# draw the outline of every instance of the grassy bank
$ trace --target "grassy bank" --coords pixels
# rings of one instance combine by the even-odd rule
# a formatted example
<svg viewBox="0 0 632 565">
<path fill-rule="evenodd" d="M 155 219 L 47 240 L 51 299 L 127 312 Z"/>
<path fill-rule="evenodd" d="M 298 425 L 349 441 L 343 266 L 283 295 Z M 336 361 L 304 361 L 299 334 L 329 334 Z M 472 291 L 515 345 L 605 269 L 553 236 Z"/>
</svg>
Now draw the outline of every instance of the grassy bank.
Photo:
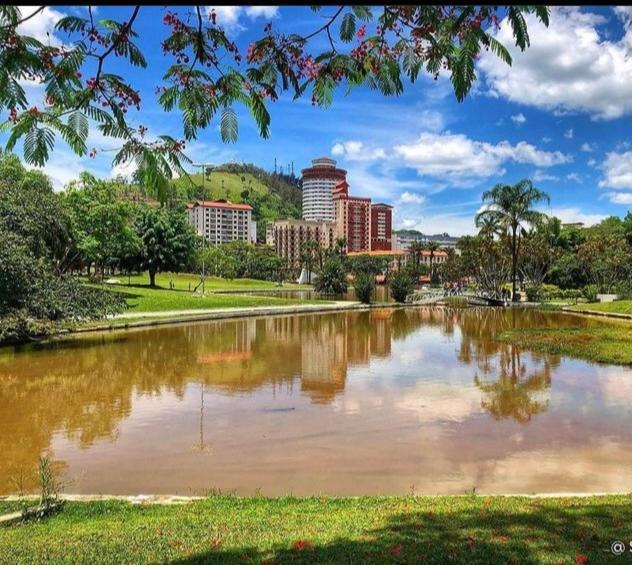
<svg viewBox="0 0 632 565">
<path fill-rule="evenodd" d="M 205 290 L 208 292 L 219 290 L 278 290 L 277 282 L 254 279 L 234 279 L 230 280 L 217 277 L 206 277 L 205 284 Z M 188 290 L 196 287 L 200 281 L 200 275 L 191 273 L 158 273 L 156 276 L 156 285 L 167 290 L 171 281 L 176 290 Z M 149 286 L 149 274 L 146 272 L 138 275 L 134 275 L 130 277 L 123 275 L 111 277 L 120 281 L 121 286 L 127 286 L 128 282 L 134 285 Z M 282 288 L 287 289 L 307 289 L 311 288 L 310 286 L 284 283 Z"/>
<path fill-rule="evenodd" d="M 587 303 L 569 306 L 569 308 L 576 310 L 591 310 L 599 312 L 613 313 L 628 314 L 632 315 L 632 300 L 621 300 L 607 303 Z"/>
<path fill-rule="evenodd" d="M 285 498 L 273 499 L 218 496 L 184 505 L 134 505 L 118 501 L 68 503 L 62 512 L 43 521 L 0 529 L 0 562 L 135 563 L 157 562 L 300 563 L 424 562 L 441 563 L 609 563 L 614 559 L 609 550 L 612 540 L 632 540 L 632 495 L 579 498 L 533 499 L 521 497 L 439 497 Z"/>
<path fill-rule="evenodd" d="M 525 349 L 547 353 L 565 355 L 597 362 L 619 364 L 632 365 L 632 323 L 624 322 L 612 322 L 614 323 L 585 327 L 517 329 L 501 333 L 496 339 L 517 345 Z"/>
<path fill-rule="evenodd" d="M 300 304 L 316 304 L 325 302 L 316 300 L 303 300 L 251 295 L 223 294 L 207 294 L 203 296 L 180 290 L 170 290 L 159 288 L 139 287 L 110 288 L 110 291 L 123 293 L 130 309 L 124 313 L 131 313 L 202 309 L 237 308 L 247 308 L 267 306 L 278 306 Z"/>
</svg>

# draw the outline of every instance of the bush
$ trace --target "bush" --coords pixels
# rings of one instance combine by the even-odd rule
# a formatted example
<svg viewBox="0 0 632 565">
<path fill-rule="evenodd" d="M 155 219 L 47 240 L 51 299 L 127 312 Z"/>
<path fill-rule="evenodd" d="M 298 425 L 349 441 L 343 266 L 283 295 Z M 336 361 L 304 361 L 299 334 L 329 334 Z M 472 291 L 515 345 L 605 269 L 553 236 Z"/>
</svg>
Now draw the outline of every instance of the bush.
<svg viewBox="0 0 632 565">
<path fill-rule="evenodd" d="M 619 299 L 623 299 L 627 300 L 632 299 L 632 280 L 625 280 L 618 284 L 616 288 L 616 292 L 619 296 Z"/>
<path fill-rule="evenodd" d="M 337 254 L 329 254 L 324 262 L 323 267 L 314 285 L 316 292 L 324 294 L 336 295 L 340 295 L 346 292 L 347 288 L 346 275 L 342 260 Z"/>
<path fill-rule="evenodd" d="M 393 274 L 390 278 L 389 283 L 391 295 L 396 302 L 400 303 L 404 303 L 408 295 L 412 293 L 414 289 L 414 280 L 410 273 L 403 270 Z"/>
<path fill-rule="evenodd" d="M 527 301 L 532 302 L 539 302 L 543 300 L 544 294 L 541 287 L 528 287 L 526 290 Z"/>
<path fill-rule="evenodd" d="M 354 287 L 357 299 L 364 304 L 371 304 L 374 288 L 374 280 L 373 276 L 367 273 L 357 273 L 354 278 Z"/>
<path fill-rule="evenodd" d="M 455 308 L 464 308 L 468 307 L 468 298 L 461 296 L 450 296 L 443 299 L 448 306 Z"/>
<path fill-rule="evenodd" d="M 597 285 L 592 284 L 590 285 L 586 285 L 582 290 L 582 294 L 587 301 L 587 302 L 592 303 L 597 302 L 597 298 L 598 290 Z"/>
</svg>

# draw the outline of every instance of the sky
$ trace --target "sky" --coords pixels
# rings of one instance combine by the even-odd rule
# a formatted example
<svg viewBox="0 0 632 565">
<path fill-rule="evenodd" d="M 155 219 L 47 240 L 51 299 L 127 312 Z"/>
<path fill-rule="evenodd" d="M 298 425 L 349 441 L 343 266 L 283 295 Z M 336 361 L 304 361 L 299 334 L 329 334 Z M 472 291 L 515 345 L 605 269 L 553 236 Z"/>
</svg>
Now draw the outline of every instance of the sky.
<svg viewBox="0 0 632 565">
<path fill-rule="evenodd" d="M 335 159 L 346 171 L 351 193 L 394 205 L 395 228 L 412 228 L 430 234 L 447 232 L 454 236 L 475 233 L 474 216 L 481 207 L 481 193 L 498 183 L 514 183 L 526 177 L 551 196 L 551 204 L 541 209 L 564 220 L 593 224 L 610 215 L 624 216 L 632 205 L 632 7 L 553 7 L 549 29 L 528 16 L 531 47 L 522 53 L 511 41 L 511 32 L 504 19 L 497 35 L 512 53 L 512 67 L 486 52 L 477 63 L 477 84 L 464 102 L 457 102 L 448 78 L 421 78 L 398 97 L 387 97 L 363 87 L 346 94 L 344 88 L 336 91 L 331 108 L 312 107 L 309 96 L 294 102 L 288 95 L 269 105 L 272 120 L 270 139 L 261 139 L 254 122 L 244 109 L 238 109 L 240 134 L 235 144 L 222 144 L 216 122 L 187 147 L 187 154 L 199 163 L 251 162 L 272 171 L 275 159 L 286 168 L 293 161 L 296 173 L 313 159 L 325 155 Z M 129 115 L 131 125 L 146 125 L 151 135 L 167 134 L 183 137 L 178 113 L 164 113 L 153 94 L 167 65 L 159 44 L 165 35 L 163 7 L 143 7 L 137 20 L 138 42 L 148 61 L 148 69 L 134 71 L 133 85 L 141 90 L 142 112 Z M 218 20 L 244 50 L 253 39 L 261 37 L 267 21 L 278 31 L 307 33 L 318 28 L 332 8 L 323 8 L 318 15 L 305 6 L 215 7 Z M 132 173 L 131 167 L 111 167 L 115 144 L 94 130 L 87 143 L 98 150 L 95 158 L 75 156 L 60 140 L 46 169 L 58 190 L 84 170 L 103 176 Z M 50 7 L 27 22 L 21 32 L 55 43 L 68 38 L 55 33 L 52 26 L 66 13 L 82 14 L 82 7 Z M 126 18 L 131 12 L 131 7 L 98 7 L 98 18 Z M 41 86 L 29 85 L 27 91 L 32 100 L 41 99 Z M 325 37 L 315 40 L 314 49 L 326 49 Z M 112 71 L 130 72 L 113 64 Z M 23 16 L 34 8 L 23 7 Z M 181 15 L 187 7 L 176 8 Z"/>
</svg>

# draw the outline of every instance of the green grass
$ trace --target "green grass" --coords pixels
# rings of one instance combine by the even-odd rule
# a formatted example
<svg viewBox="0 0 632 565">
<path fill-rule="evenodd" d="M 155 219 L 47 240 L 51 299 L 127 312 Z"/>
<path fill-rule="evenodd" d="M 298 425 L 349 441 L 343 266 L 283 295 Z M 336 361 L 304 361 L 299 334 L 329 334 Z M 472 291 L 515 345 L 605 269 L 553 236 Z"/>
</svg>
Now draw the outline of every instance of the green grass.
<svg viewBox="0 0 632 565">
<path fill-rule="evenodd" d="M 249 173 L 239 174 L 231 173 L 223 171 L 213 171 L 209 179 L 202 179 L 201 173 L 194 173 L 189 176 L 194 185 L 200 186 L 204 185 L 208 199 L 227 199 L 233 202 L 238 203 L 242 202 L 241 194 L 244 190 L 244 186 L 248 187 L 253 193 L 262 196 L 269 193 L 268 187 L 262 182 Z M 189 179 L 183 178 L 176 180 L 176 185 L 188 186 Z M 245 179 L 245 184 L 241 179 L 242 175 Z"/>
<path fill-rule="evenodd" d="M 517 345 L 525 349 L 547 353 L 565 355 L 597 362 L 617 364 L 632 365 L 632 324 L 625 322 L 590 326 L 586 327 L 549 328 L 517 329 L 501 333 L 496 339 Z"/>
<path fill-rule="evenodd" d="M 276 282 L 253 279 L 237 279 L 229 280 L 218 277 L 206 277 L 205 284 L 205 289 L 207 292 L 221 290 L 279 290 Z M 195 288 L 200 281 L 200 275 L 191 273 L 160 273 L 156 275 L 156 285 L 162 288 L 169 289 L 169 281 L 173 282 L 175 290 L 189 290 L 189 283 L 191 289 Z M 120 287 L 126 287 L 129 281 L 133 285 L 149 285 L 149 274 L 146 272 L 139 275 L 134 275 L 130 277 L 123 275 L 111 277 L 120 281 Z M 284 283 L 282 288 L 287 289 L 311 289 L 310 285 L 301 285 Z"/>
<path fill-rule="evenodd" d="M 632 300 L 622 300 L 606 303 L 585 303 L 571 306 L 570 308 L 578 310 L 592 310 L 602 312 L 628 314 L 632 315 Z"/>
<path fill-rule="evenodd" d="M 622 540 L 627 544 L 632 537 L 632 495 L 586 498 L 529 499 L 522 497 L 411 497 L 313 498 L 245 498 L 218 496 L 183 505 L 134 505 L 121 501 L 81 502 L 68 503 L 61 512 L 43 520 L 0 529 L 0 563 L 50 562 L 59 563 L 264 563 L 486 563 L 610 563 L 614 560 L 609 550 L 612 540 Z"/>
<path fill-rule="evenodd" d="M 285 306 L 303 304 L 322 304 L 328 302 L 320 300 L 303 300 L 251 295 L 225 294 L 217 294 L 195 295 L 186 291 L 161 289 L 154 289 L 147 287 L 110 288 L 110 292 L 120 292 L 126 296 L 129 309 L 125 313 L 152 312 L 179 310 L 264 307 Z"/>
</svg>

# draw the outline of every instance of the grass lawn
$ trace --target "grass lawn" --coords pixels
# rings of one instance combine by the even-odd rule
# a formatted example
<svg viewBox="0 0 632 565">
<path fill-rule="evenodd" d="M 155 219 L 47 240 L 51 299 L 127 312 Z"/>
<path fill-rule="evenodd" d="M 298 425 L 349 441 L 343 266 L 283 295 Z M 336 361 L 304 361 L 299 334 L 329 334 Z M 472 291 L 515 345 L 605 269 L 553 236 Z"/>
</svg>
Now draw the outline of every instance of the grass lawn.
<svg viewBox="0 0 632 565">
<path fill-rule="evenodd" d="M 301 304 L 320 304 L 328 302 L 317 300 L 303 300 L 251 295 L 219 294 L 195 295 L 186 291 L 144 287 L 130 287 L 112 288 L 105 286 L 113 292 L 122 292 L 126 297 L 130 309 L 123 313 L 150 312 L 179 310 L 234 308 L 268 307 Z"/>
<path fill-rule="evenodd" d="M 206 277 L 205 286 L 205 291 L 228 290 L 279 290 L 276 282 L 253 279 L 237 279 L 229 280 L 218 277 Z M 200 281 L 200 275 L 189 273 L 160 273 L 156 275 L 156 285 L 162 288 L 169 289 L 169 282 L 173 281 L 176 290 L 189 290 L 189 283 L 192 290 Z M 149 276 L 146 272 L 139 275 L 134 275 L 129 278 L 132 285 L 149 285 Z M 310 285 L 301 285 L 284 283 L 282 289 L 311 289 Z M 127 286 L 128 282 L 128 277 L 124 275 L 111 277 L 120 280 L 122 287 Z"/>
<path fill-rule="evenodd" d="M 628 314 L 632 315 L 632 300 L 622 300 L 606 303 L 585 303 L 571 306 L 572 309 L 585 310 L 592 310 L 602 312 L 606 312 Z"/>
<path fill-rule="evenodd" d="M 632 495 L 580 498 L 530 499 L 523 497 L 486 497 L 465 495 L 460 497 L 252 498 L 217 496 L 184 505 L 134 505 L 121 501 L 79 502 L 67 503 L 62 512 L 42 520 L 0 529 L 0 563 L 48 562 L 63 563 L 141 563 L 155 562 L 190 563 L 363 563 L 367 562 L 408 563 L 613 563 L 613 557 L 609 550 L 612 540 L 623 540 L 627 545 L 632 537 Z M 620 558 L 622 563 L 632 554 Z"/>
<path fill-rule="evenodd" d="M 511 343 L 527 349 L 547 353 L 559 354 L 598 362 L 618 364 L 632 365 L 632 323 L 623 321 L 585 327 L 517 329 L 501 333 L 497 339 Z"/>
</svg>

